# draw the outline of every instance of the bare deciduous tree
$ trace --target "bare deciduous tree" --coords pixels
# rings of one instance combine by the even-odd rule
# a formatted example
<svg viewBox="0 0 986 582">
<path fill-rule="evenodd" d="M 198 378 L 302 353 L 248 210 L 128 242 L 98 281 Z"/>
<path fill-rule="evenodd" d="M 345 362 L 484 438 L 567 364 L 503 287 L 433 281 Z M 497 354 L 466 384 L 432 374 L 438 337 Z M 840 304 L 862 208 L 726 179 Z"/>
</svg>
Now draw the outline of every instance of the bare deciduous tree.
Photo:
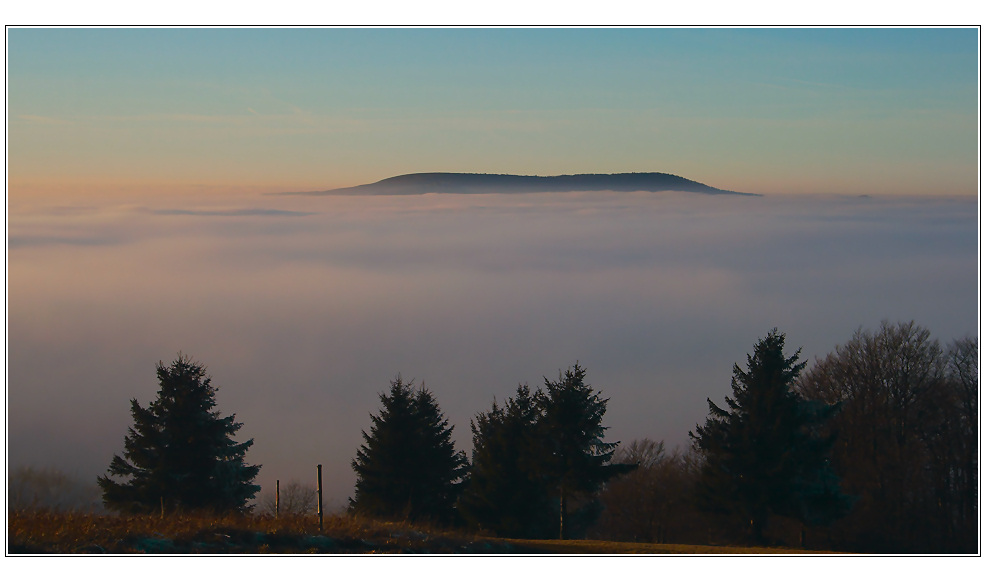
<svg viewBox="0 0 986 582">
<path fill-rule="evenodd" d="M 976 340 L 959 340 L 946 352 L 927 330 L 913 322 L 892 324 L 884 321 L 877 332 L 858 330 L 849 341 L 820 361 L 799 380 L 799 391 L 807 397 L 841 405 L 827 429 L 837 436 L 832 459 L 847 491 L 858 499 L 854 511 L 833 529 L 833 535 L 847 547 L 866 551 L 921 552 L 964 551 L 975 546 L 975 463 L 977 348 Z"/>
<path fill-rule="evenodd" d="M 693 506 L 691 499 L 698 463 L 694 453 L 676 448 L 669 453 L 662 441 L 644 439 L 633 441 L 617 450 L 613 458 L 614 463 L 639 465 L 634 471 L 610 480 L 599 496 L 603 509 L 598 522 L 591 532 L 594 537 L 626 541 L 665 543 L 705 543 L 707 535 L 703 517 Z"/>
<path fill-rule="evenodd" d="M 37 468 L 22 466 L 14 469 L 8 474 L 8 508 L 12 510 L 31 510 L 38 509 L 70 511 L 100 512 L 102 508 L 99 488 L 95 485 L 52 468 Z"/>
<path fill-rule="evenodd" d="M 275 515 L 275 504 L 277 503 L 277 513 L 281 516 L 315 514 L 317 493 L 316 488 L 312 485 L 303 484 L 297 481 L 291 481 L 280 487 L 279 504 L 275 498 L 275 492 L 266 492 L 262 495 L 259 508 L 262 513 L 270 515 Z"/>
</svg>

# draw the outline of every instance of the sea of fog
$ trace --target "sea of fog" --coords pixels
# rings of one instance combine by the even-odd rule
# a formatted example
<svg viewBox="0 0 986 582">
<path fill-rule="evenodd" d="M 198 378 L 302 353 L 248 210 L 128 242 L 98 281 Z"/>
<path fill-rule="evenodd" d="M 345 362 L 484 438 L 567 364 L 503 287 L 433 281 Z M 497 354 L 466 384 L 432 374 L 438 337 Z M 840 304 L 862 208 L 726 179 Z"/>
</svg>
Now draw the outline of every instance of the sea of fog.
<svg viewBox="0 0 986 582">
<path fill-rule="evenodd" d="M 256 439 L 247 460 L 263 465 L 258 481 L 268 492 L 276 480 L 314 482 L 316 464 L 323 464 L 328 507 L 344 505 L 356 481 L 350 463 L 389 383 L 397 374 L 425 382 L 454 426 L 458 448 L 471 451 L 470 419 L 523 384 L 540 385 L 577 361 L 588 369 L 587 380 L 610 400 L 605 420 L 610 440 L 664 439 L 670 448 L 688 445 L 687 432 L 706 418 L 708 397 L 720 404 L 730 389 L 731 370 L 773 326 L 786 333 L 789 347 L 811 362 L 847 340 L 858 327 L 874 329 L 883 321 L 917 321 L 943 342 L 978 333 L 977 208 L 976 198 L 795 196 L 760 197 L 600 192 L 559 194 L 348 197 L 206 196 L 11 200 L 8 207 L 7 306 L 7 464 L 57 469 L 91 480 L 105 471 L 113 454 L 122 453 L 131 397 L 147 405 L 156 395 L 155 364 L 183 352 L 207 365 L 218 391 L 219 409 L 243 423 L 238 439 Z"/>
</svg>

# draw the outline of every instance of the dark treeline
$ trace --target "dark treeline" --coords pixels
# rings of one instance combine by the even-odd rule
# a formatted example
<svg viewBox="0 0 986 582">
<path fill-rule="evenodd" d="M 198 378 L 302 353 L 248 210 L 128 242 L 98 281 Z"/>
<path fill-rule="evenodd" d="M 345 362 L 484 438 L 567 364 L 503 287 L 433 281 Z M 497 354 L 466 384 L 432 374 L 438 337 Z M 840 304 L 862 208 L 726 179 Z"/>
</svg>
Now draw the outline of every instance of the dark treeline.
<svg viewBox="0 0 986 582">
<path fill-rule="evenodd" d="M 759 537 L 767 543 L 869 553 L 974 553 L 978 551 L 978 341 L 968 337 L 943 346 L 925 329 L 913 323 L 883 323 L 878 331 L 858 330 L 847 343 L 803 370 L 792 383 L 791 395 L 824 416 L 804 428 L 829 450 L 813 479 L 793 479 L 795 489 L 824 493 L 814 508 L 826 510 L 813 517 L 797 508 L 769 507 Z M 742 508 L 743 492 L 733 490 L 733 502 L 712 511 L 701 493 L 708 483 L 709 454 L 700 447 L 667 453 L 661 443 L 637 441 L 617 452 L 615 460 L 640 462 L 640 470 L 613 480 L 600 497 L 606 509 L 590 534 L 595 537 L 625 540 L 689 543 L 753 543 L 758 538 Z"/>
<path fill-rule="evenodd" d="M 892 325 L 884 323 L 877 332 L 857 331 L 850 340 L 823 359 L 799 379 L 797 390 L 806 397 L 841 406 L 838 413 L 825 426 L 834 441 L 831 464 L 842 478 L 844 489 L 856 498 L 853 511 L 842 520 L 818 532 L 828 543 L 839 548 L 857 548 L 873 552 L 975 552 L 977 548 L 978 482 L 978 341 L 970 338 L 956 340 L 944 349 L 926 330 L 912 323 Z"/>
<path fill-rule="evenodd" d="M 577 363 L 534 390 L 525 384 L 471 420 L 473 452 L 468 456 L 454 446 L 451 426 L 426 386 L 395 378 L 351 463 L 358 479 L 348 510 L 359 515 L 458 527 L 502 537 L 525 538 L 585 537 L 623 541 L 696 544 L 777 545 L 871 553 L 975 553 L 978 549 L 978 339 L 965 338 L 943 347 L 915 323 L 885 324 L 877 332 L 858 330 L 849 341 L 809 367 L 797 351 L 785 354 L 785 335 L 774 329 L 756 343 L 744 366 L 734 365 L 731 395 L 721 404 L 709 400 L 709 415 L 690 432 L 691 447 L 667 451 L 663 443 L 644 439 L 622 445 L 606 441 L 603 420 L 608 400 L 585 381 L 587 371 Z M 135 422 L 125 440 L 125 455 L 114 457 L 109 474 L 98 479 L 107 508 L 130 513 L 206 508 L 216 511 L 250 511 L 258 466 L 245 465 L 243 457 L 252 440 L 238 445 L 231 437 L 240 425 L 214 411 L 215 395 L 202 366 L 180 355 L 171 366 L 159 365 L 160 397 L 147 408 L 131 403 Z M 311 510 L 311 490 L 300 491 L 289 512 Z"/>
<path fill-rule="evenodd" d="M 474 449 L 471 467 L 451 441 L 451 427 L 439 410 L 433 396 L 423 385 L 417 388 L 398 377 L 381 397 L 383 407 L 378 415 L 371 415 L 372 427 L 352 464 L 357 475 L 356 494 L 350 501 L 351 511 L 378 517 L 429 521 L 442 524 L 462 523 L 500 536 L 535 538 L 580 536 L 601 509 L 593 494 L 610 478 L 634 469 L 633 465 L 609 462 L 618 443 L 603 442 L 605 427 L 600 425 L 608 402 L 584 381 L 586 370 L 577 364 L 532 393 L 525 384 L 501 407 L 495 401 L 490 412 L 480 413 L 472 423 Z"/>
</svg>

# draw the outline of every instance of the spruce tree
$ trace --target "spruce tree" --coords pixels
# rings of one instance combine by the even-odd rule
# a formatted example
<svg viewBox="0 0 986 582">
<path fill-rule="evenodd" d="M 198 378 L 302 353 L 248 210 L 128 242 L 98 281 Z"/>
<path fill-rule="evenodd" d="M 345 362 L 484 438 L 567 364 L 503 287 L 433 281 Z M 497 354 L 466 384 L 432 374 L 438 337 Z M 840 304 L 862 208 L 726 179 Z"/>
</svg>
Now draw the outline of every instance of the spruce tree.
<svg viewBox="0 0 986 582">
<path fill-rule="evenodd" d="M 357 475 L 355 494 L 349 501 L 352 511 L 384 518 L 444 522 L 451 520 L 455 503 L 467 466 L 464 453 L 456 451 L 451 436 L 453 428 L 443 416 L 433 395 L 422 385 L 416 390 L 412 382 L 405 383 L 399 374 L 391 384 L 390 393 L 380 395 L 382 406 L 379 415 L 370 415 L 373 424 L 369 434 L 363 431 L 364 444 L 360 446 L 352 466 Z"/>
<path fill-rule="evenodd" d="M 558 498 L 559 539 L 569 535 L 568 510 L 569 501 L 576 495 L 595 493 L 608 479 L 633 470 L 634 465 L 609 463 L 619 442 L 606 443 L 603 439 L 606 428 L 601 424 L 608 400 L 601 398 L 600 393 L 584 382 L 586 370 L 577 363 L 559 376 L 558 382 L 545 379 L 545 390 L 538 395 L 538 403 L 542 412 L 538 424 L 538 468 L 549 488 Z"/>
<path fill-rule="evenodd" d="M 566 536 L 576 529 L 572 525 L 587 526 L 594 520 L 600 507 L 593 494 L 609 479 L 632 470 L 636 465 L 609 463 L 617 444 L 603 442 L 605 428 L 601 424 L 608 400 L 584 382 L 585 370 L 577 363 L 554 382 L 545 378 L 545 389 L 533 392 L 525 385 L 519 386 L 515 396 L 508 399 L 503 407 L 494 402 L 490 412 L 480 413 L 473 422 L 473 463 L 469 480 L 459 504 L 461 515 L 472 525 L 501 535 L 534 538 Z M 569 512 L 569 504 L 574 498 L 583 503 L 577 511 Z"/>
<path fill-rule="evenodd" d="M 527 384 L 518 386 L 515 396 L 507 399 L 502 407 L 495 400 L 490 411 L 479 413 L 471 423 L 473 438 L 472 464 L 468 481 L 459 503 L 459 512 L 471 526 L 489 531 L 502 537 L 521 538 L 537 538 L 550 537 L 557 519 L 545 484 L 538 474 L 537 460 L 534 454 L 537 436 L 537 423 L 541 414 L 539 406 L 540 389 L 532 394 Z"/>
<path fill-rule="evenodd" d="M 705 509 L 740 517 L 755 542 L 762 544 L 764 527 L 771 513 L 795 518 L 805 523 L 821 524 L 840 516 L 848 509 L 848 498 L 840 492 L 837 478 L 830 468 L 827 455 L 833 440 L 819 436 L 820 425 L 835 411 L 834 406 L 802 399 L 794 390 L 794 384 L 806 362 L 798 362 L 800 349 L 789 358 L 784 355 L 785 336 L 775 328 L 756 344 L 753 355 L 748 355 L 746 372 L 734 363 L 731 385 L 733 396 L 724 398 L 728 408 L 721 408 L 707 398 L 710 411 L 704 426 L 698 426 L 689 434 L 704 457 L 697 492 L 699 504 Z"/>
<path fill-rule="evenodd" d="M 158 362 L 157 375 L 160 386 L 157 399 L 144 409 L 136 399 L 131 400 L 131 411 L 134 421 L 124 440 L 125 450 L 123 457 L 115 454 L 108 469 L 109 474 L 124 481 L 117 481 L 105 474 L 97 479 L 106 508 L 131 513 L 144 513 L 168 510 L 243 511 L 260 488 L 252 483 L 261 466 L 245 464 L 244 457 L 253 440 L 237 444 L 231 437 L 243 425 L 234 421 L 234 415 L 223 417 L 216 410 L 215 392 L 204 366 L 179 353 L 178 358 L 168 365 Z"/>
</svg>

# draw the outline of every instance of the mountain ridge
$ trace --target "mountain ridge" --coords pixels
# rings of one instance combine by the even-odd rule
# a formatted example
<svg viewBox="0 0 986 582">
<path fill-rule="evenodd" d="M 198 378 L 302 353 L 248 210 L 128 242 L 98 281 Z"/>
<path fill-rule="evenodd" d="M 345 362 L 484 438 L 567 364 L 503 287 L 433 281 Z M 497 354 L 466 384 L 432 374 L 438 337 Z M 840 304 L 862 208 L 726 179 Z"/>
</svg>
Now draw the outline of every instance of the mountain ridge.
<svg viewBox="0 0 986 582">
<path fill-rule="evenodd" d="M 709 194 L 721 194 L 755 196 L 761 195 L 720 189 L 672 174 L 653 172 L 607 174 L 577 174 L 552 176 L 468 173 L 432 172 L 398 175 L 369 184 L 318 191 L 276 193 L 276 195 L 417 195 L 429 193 L 458 193 L 462 194 L 558 192 L 591 191 L 617 191 L 622 192 L 643 191 L 650 192 L 679 191 Z"/>
</svg>

